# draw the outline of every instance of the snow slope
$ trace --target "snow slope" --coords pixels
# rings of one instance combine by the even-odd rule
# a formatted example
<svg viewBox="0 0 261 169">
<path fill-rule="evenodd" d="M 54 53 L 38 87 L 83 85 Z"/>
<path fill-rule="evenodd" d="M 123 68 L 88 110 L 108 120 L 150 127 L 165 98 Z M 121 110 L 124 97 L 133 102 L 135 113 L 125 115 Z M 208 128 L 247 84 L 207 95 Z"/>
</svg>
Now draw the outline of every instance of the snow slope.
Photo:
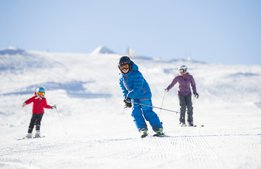
<svg viewBox="0 0 261 169">
<path fill-rule="evenodd" d="M 118 85 L 119 72 L 117 66 L 120 55 L 114 54 L 98 54 L 52 53 L 32 51 L 26 51 L 26 55 L 22 53 L 18 54 L 0 54 L 0 65 L 5 68 L 0 70 L 0 155 L 0 169 L 68 169 L 75 168 L 80 169 L 91 168 L 98 169 L 102 168 L 121 169 L 151 169 L 156 168 L 167 169 L 171 168 L 194 169 L 237 169 L 241 168 L 248 169 L 261 169 L 261 143 L 261 66 L 229 65 L 216 65 L 197 62 L 188 62 L 184 60 L 167 61 L 150 59 L 134 58 L 144 76 L 150 85 L 153 95 L 153 102 L 155 106 L 162 106 L 167 109 L 178 110 L 177 86 L 164 96 L 164 89 L 172 80 L 176 74 L 177 67 L 182 64 L 187 64 L 197 83 L 200 99 L 193 99 L 194 107 L 194 119 L 196 124 L 204 124 L 206 127 L 186 128 L 178 127 L 178 115 L 174 113 L 155 109 L 163 123 L 165 132 L 170 137 L 160 138 L 155 138 L 151 136 L 141 140 L 132 120 L 130 109 L 124 109 L 120 89 Z M 31 115 L 31 106 L 21 107 L 22 103 L 31 96 L 37 86 L 45 86 L 47 91 L 46 96 L 49 105 L 57 104 L 58 110 L 46 110 L 42 123 L 41 131 L 45 138 L 28 140 L 16 140 L 25 136 Z M 33 63 L 47 63 L 51 66 L 33 66 Z M 21 58 L 18 62 L 24 66 L 20 67 L 16 67 L 16 58 Z M 27 55 L 32 59 L 26 59 Z M 149 134 L 153 134 L 151 128 Z"/>
</svg>

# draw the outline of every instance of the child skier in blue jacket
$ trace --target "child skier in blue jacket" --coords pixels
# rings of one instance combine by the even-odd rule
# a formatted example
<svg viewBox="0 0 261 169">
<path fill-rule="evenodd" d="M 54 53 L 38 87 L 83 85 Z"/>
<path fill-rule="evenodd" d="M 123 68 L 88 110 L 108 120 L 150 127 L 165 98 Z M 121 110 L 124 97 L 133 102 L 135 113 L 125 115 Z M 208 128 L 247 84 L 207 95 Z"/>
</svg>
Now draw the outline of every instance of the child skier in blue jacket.
<svg viewBox="0 0 261 169">
<path fill-rule="evenodd" d="M 155 136 L 163 136 L 164 134 L 162 125 L 157 114 L 153 111 L 151 98 L 152 96 L 149 85 L 143 77 L 141 73 L 139 72 L 138 67 L 133 61 L 131 61 L 129 57 L 125 56 L 124 56 L 120 58 L 118 68 L 119 68 L 121 72 L 121 76 L 119 80 L 120 86 L 123 92 L 124 100 L 126 107 L 132 107 L 132 116 L 136 125 L 136 126 L 140 133 L 142 138 L 147 136 L 148 134 L 148 129 L 145 120 L 149 121 L 150 124 L 155 132 Z"/>
</svg>

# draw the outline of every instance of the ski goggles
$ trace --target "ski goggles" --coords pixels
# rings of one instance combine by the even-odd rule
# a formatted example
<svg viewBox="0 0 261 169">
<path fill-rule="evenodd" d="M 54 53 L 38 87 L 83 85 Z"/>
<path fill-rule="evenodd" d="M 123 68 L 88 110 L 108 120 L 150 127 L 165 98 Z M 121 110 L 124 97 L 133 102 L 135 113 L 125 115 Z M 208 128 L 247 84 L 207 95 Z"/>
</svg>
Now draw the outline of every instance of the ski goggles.
<svg viewBox="0 0 261 169">
<path fill-rule="evenodd" d="M 129 69 L 129 64 L 124 64 L 119 66 L 120 70 L 125 70 Z"/>
<path fill-rule="evenodd" d="M 179 69 L 180 74 L 181 73 L 185 73 L 187 71 L 183 69 Z"/>
<path fill-rule="evenodd" d="M 46 92 L 38 92 L 37 94 L 39 95 L 37 96 L 44 97 L 45 93 Z"/>
</svg>

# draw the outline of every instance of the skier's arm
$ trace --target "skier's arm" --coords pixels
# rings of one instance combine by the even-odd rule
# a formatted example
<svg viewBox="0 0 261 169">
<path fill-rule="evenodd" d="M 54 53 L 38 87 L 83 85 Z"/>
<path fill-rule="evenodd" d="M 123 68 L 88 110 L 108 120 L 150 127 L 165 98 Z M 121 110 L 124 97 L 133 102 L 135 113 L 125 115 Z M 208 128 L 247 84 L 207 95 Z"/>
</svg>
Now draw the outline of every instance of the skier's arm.
<svg viewBox="0 0 261 169">
<path fill-rule="evenodd" d="M 168 91 L 178 82 L 178 77 L 175 77 L 171 83 L 165 90 Z"/>
<path fill-rule="evenodd" d="M 128 91 L 125 86 L 123 80 L 123 78 L 121 78 L 119 82 L 121 88 L 123 93 L 124 98 L 126 98 Z"/>
<path fill-rule="evenodd" d="M 194 98 L 199 98 L 199 94 L 197 93 L 195 80 L 194 79 L 192 75 L 191 78 L 191 84 L 194 96 L 196 97 Z"/>
<path fill-rule="evenodd" d="M 197 94 L 196 85 L 195 81 L 192 75 L 191 78 L 191 85 L 193 92 L 193 94 Z"/>
<path fill-rule="evenodd" d="M 43 102 L 43 107 L 49 109 L 53 109 L 53 106 L 48 105 L 46 99 L 44 99 Z"/>
<path fill-rule="evenodd" d="M 134 77 L 134 83 L 133 81 L 134 85 L 133 90 L 130 91 L 127 95 L 128 98 L 135 99 L 137 96 L 141 91 L 143 86 L 144 80 L 144 79 L 141 74 L 142 73 L 137 73 L 136 77 Z"/>
<path fill-rule="evenodd" d="M 33 101 L 35 97 L 36 96 L 34 96 L 30 98 L 25 101 L 22 106 L 24 107 L 26 105 L 32 103 L 30 102 L 34 102 Z"/>
</svg>

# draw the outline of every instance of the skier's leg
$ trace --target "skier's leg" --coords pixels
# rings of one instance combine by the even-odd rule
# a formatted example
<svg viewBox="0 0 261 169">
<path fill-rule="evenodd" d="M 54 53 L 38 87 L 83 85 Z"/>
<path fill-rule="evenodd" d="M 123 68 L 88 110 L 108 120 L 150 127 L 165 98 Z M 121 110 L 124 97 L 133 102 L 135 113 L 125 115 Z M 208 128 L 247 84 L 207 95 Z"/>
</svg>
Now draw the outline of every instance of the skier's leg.
<svg viewBox="0 0 261 169">
<path fill-rule="evenodd" d="M 185 125 L 185 119 L 186 105 L 185 96 L 179 95 L 179 99 L 180 109 L 180 120 L 179 118 L 180 123 L 184 123 Z"/>
<path fill-rule="evenodd" d="M 36 124 L 36 130 L 39 131 L 40 131 L 41 122 L 43 114 L 38 114 L 36 117 L 35 126 Z"/>
<path fill-rule="evenodd" d="M 37 115 L 33 114 L 32 115 L 28 129 L 28 133 L 32 133 L 33 129 L 35 124 L 36 116 Z"/>
<path fill-rule="evenodd" d="M 132 114 L 131 114 L 134 120 L 136 126 L 139 131 L 143 129 L 147 129 L 147 126 L 144 118 L 142 114 L 141 107 L 139 104 L 134 104 L 132 110 Z M 138 100 L 135 100 L 135 103 L 138 103 Z"/>
<path fill-rule="evenodd" d="M 155 131 L 159 131 L 160 128 L 162 131 L 162 127 L 163 128 L 159 118 L 157 114 L 153 111 L 152 104 L 151 100 L 142 100 L 141 102 L 142 106 L 142 110 L 145 118 L 148 122 L 149 120 L 150 125 L 151 125 L 153 130 Z M 149 106 L 144 106 L 147 105 Z"/>
<path fill-rule="evenodd" d="M 193 126 L 193 108 L 192 104 L 191 95 L 187 96 L 186 97 L 186 101 L 188 112 L 188 116 L 187 120 L 189 125 L 192 126 Z"/>
</svg>

